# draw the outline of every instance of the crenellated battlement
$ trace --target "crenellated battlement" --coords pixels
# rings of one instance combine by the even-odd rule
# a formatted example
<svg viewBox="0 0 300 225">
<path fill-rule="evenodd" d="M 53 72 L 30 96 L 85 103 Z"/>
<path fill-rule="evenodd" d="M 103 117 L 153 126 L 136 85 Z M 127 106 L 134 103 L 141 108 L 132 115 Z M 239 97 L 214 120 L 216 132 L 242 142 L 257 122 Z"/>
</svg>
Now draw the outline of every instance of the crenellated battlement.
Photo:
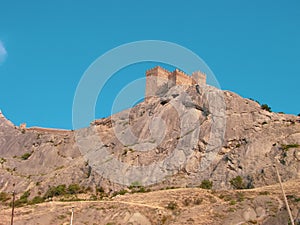
<svg viewBox="0 0 300 225">
<path fill-rule="evenodd" d="M 164 73 L 166 74 L 170 74 L 171 72 L 166 69 L 159 66 L 157 66 L 155 67 L 150 69 L 146 71 L 146 77 L 148 74 L 148 76 L 154 73 L 157 73 L 159 70 L 160 75 Z"/>
<path fill-rule="evenodd" d="M 146 98 L 152 96 L 157 96 L 159 91 L 163 88 L 170 88 L 177 85 L 206 85 L 206 75 L 203 73 L 199 71 L 195 72 L 190 76 L 182 71 L 181 72 L 178 68 L 171 72 L 159 66 L 157 66 L 153 68 L 146 71 L 146 91 L 145 96 Z"/>
</svg>

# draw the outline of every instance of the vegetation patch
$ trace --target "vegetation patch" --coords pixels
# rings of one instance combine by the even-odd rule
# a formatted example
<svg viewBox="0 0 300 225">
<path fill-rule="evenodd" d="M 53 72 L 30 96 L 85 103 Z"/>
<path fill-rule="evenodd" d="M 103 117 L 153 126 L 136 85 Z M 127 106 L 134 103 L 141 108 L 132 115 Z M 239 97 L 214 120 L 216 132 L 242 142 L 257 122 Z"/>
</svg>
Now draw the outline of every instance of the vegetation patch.
<svg viewBox="0 0 300 225">
<path fill-rule="evenodd" d="M 234 189 L 246 189 L 246 186 L 244 182 L 242 177 L 240 176 L 238 176 L 230 180 L 230 184 L 232 185 Z"/>
<path fill-rule="evenodd" d="M 299 148 L 300 146 L 299 144 L 295 143 L 293 144 L 286 144 L 288 145 L 282 144 L 281 147 L 283 151 L 287 151 L 292 148 Z"/>
<path fill-rule="evenodd" d="M 228 203 L 231 205 L 236 205 L 237 202 L 234 200 L 232 200 Z"/>
<path fill-rule="evenodd" d="M 185 200 L 184 198 L 183 205 L 185 206 L 189 206 L 191 202 L 191 199 L 190 198 L 186 198 Z"/>
<path fill-rule="evenodd" d="M 21 157 L 22 160 L 27 160 L 32 154 L 32 152 L 26 152 L 28 153 L 24 153 Z"/>
<path fill-rule="evenodd" d="M 124 194 L 128 193 L 128 191 L 123 189 L 122 190 L 115 192 L 112 194 L 112 197 L 114 197 L 118 195 L 126 195 Z"/>
<path fill-rule="evenodd" d="M 128 187 L 131 191 L 131 193 L 144 193 L 149 192 L 152 190 L 148 188 L 147 190 L 144 186 L 143 187 L 139 181 L 136 181 L 134 182 Z"/>
<path fill-rule="evenodd" d="M 129 187 L 129 189 L 138 188 L 142 186 L 140 182 L 138 181 L 134 181 L 134 183 L 133 181 Z"/>
<path fill-rule="evenodd" d="M 56 196 L 73 195 L 86 192 L 88 190 L 86 190 L 78 184 L 71 184 L 67 187 L 65 184 L 61 184 L 61 185 L 49 187 L 49 188 L 45 194 L 44 197 L 44 199 L 51 198 Z"/>
<path fill-rule="evenodd" d="M 73 195 L 73 194 L 77 194 L 82 192 L 82 188 L 77 184 L 70 184 L 67 189 L 67 193 Z"/>
<path fill-rule="evenodd" d="M 207 180 L 203 180 L 201 183 L 200 188 L 205 189 L 212 189 L 213 183 L 212 181 Z"/>
<path fill-rule="evenodd" d="M 269 112 L 272 112 L 271 107 L 270 107 L 266 104 L 262 104 L 261 107 L 261 109 L 265 110 Z"/>
<path fill-rule="evenodd" d="M 30 202 L 29 200 L 29 204 L 32 205 L 42 203 L 46 200 L 42 197 L 40 196 L 35 196 Z"/>
<path fill-rule="evenodd" d="M 287 195 L 287 198 L 295 202 L 300 202 L 300 197 L 298 197 L 295 195 Z"/>
<path fill-rule="evenodd" d="M 196 205 L 200 205 L 203 201 L 203 199 L 201 198 L 196 198 L 194 201 L 195 206 Z"/>
<path fill-rule="evenodd" d="M 167 209 L 174 210 L 178 208 L 178 207 L 177 203 L 172 201 L 171 203 L 170 201 L 166 207 Z"/>
<path fill-rule="evenodd" d="M 221 194 L 219 197 L 219 198 L 225 200 L 223 201 L 229 202 L 230 205 L 234 205 L 238 202 L 241 202 L 245 200 L 245 196 L 244 193 L 240 192 L 238 192 L 234 194 Z"/>
<path fill-rule="evenodd" d="M 53 186 L 55 187 L 49 187 L 49 188 L 45 194 L 44 197 L 45 199 L 55 197 L 53 196 L 58 196 L 65 195 L 66 193 L 66 185 L 62 184 L 64 185 Z"/>
<path fill-rule="evenodd" d="M 142 187 L 137 188 L 139 189 L 134 189 L 130 192 L 133 193 L 144 193 L 149 192 L 152 190 L 148 188 L 147 190 L 143 185 Z"/>
<path fill-rule="evenodd" d="M 259 192 L 259 195 L 270 195 L 270 192 L 266 191 L 261 191 L 263 192 Z"/>
<path fill-rule="evenodd" d="M 21 197 L 15 201 L 14 204 L 15 207 L 20 207 L 28 203 L 28 198 L 30 195 L 30 191 L 26 191 L 22 194 L 24 195 L 19 196 Z M 13 202 L 12 203 L 11 201 L 10 206 L 12 206 Z"/>
<path fill-rule="evenodd" d="M 3 169 L 3 164 L 8 161 L 4 158 L 2 156 L 0 159 L 0 163 Z"/>
</svg>

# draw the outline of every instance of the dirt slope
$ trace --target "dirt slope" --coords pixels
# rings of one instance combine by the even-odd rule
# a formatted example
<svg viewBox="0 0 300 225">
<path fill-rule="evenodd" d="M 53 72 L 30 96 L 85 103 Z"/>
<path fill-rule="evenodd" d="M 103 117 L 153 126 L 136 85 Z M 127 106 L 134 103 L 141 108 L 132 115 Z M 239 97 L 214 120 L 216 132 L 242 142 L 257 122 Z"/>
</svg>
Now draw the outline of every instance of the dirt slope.
<svg viewBox="0 0 300 225">
<path fill-rule="evenodd" d="M 164 190 L 145 193 L 128 194 L 120 196 L 117 196 L 110 200 L 98 201 L 58 202 L 49 202 L 31 206 L 16 208 L 15 217 L 15 224 L 69 224 L 71 212 L 71 208 L 74 207 L 74 224 L 141 224 L 200 224 L 206 225 L 210 224 L 214 225 L 221 224 L 227 225 L 232 224 L 265 224 L 280 225 L 287 224 L 288 219 L 288 215 L 285 209 L 279 185 L 274 185 L 250 190 L 236 191 L 213 191 L 194 188 Z M 299 179 L 285 183 L 285 187 L 291 207 L 293 215 L 296 221 L 300 221 L 300 192 Z M 11 208 L 1 208 L 1 220 L 0 224 L 8 224 L 10 219 Z"/>
</svg>

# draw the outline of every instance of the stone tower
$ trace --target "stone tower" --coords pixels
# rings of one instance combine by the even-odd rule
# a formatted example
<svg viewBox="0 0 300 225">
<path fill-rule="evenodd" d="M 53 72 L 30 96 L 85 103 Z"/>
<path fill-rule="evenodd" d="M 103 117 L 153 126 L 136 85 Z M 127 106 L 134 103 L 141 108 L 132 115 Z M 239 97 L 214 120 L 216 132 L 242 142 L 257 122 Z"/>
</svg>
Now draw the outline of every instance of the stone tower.
<svg viewBox="0 0 300 225">
<path fill-rule="evenodd" d="M 146 88 L 145 95 L 146 99 L 147 97 L 156 96 L 159 89 L 164 88 L 168 88 L 169 78 L 170 72 L 158 66 L 156 67 L 151 69 L 147 71 L 146 72 Z"/>
<path fill-rule="evenodd" d="M 146 99 L 152 96 L 159 96 L 159 93 L 171 88 L 172 87 L 178 85 L 206 85 L 206 75 L 203 73 L 199 71 L 195 72 L 190 76 L 181 71 L 177 69 L 176 69 L 172 72 L 169 71 L 159 66 L 158 66 L 146 71 L 146 86 L 145 97 Z"/>
<path fill-rule="evenodd" d="M 195 84 L 204 85 L 206 84 L 206 75 L 203 73 L 199 71 L 194 72 L 192 74 L 192 79 L 197 83 Z"/>
</svg>

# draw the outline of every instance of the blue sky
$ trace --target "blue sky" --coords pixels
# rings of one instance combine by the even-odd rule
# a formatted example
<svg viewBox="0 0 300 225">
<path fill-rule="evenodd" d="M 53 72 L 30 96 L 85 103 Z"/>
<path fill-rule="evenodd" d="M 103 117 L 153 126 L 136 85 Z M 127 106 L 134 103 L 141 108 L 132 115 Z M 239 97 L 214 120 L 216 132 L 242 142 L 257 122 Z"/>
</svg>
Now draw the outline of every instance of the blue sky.
<svg viewBox="0 0 300 225">
<path fill-rule="evenodd" d="M 299 102 L 300 60 L 300 2 L 296 0 L 284 1 L 233 0 L 223 1 L 143 1 L 86 1 L 76 0 L 42 1 L 33 0 L 23 1 L 8 1 L 0 0 L 0 108 L 7 117 L 17 125 L 25 121 L 30 126 L 54 127 L 72 129 L 72 104 L 77 85 L 85 71 L 94 60 L 111 49 L 129 42 L 143 40 L 161 40 L 173 42 L 188 48 L 200 56 L 213 71 L 223 89 L 234 91 L 244 97 L 250 97 L 271 106 L 274 111 L 295 114 L 300 113 Z M 142 76 L 145 70 L 156 63 L 144 63 L 125 68 L 116 74 L 101 92 L 96 109 L 96 118 L 108 116 L 116 93 L 127 83 Z"/>
</svg>

